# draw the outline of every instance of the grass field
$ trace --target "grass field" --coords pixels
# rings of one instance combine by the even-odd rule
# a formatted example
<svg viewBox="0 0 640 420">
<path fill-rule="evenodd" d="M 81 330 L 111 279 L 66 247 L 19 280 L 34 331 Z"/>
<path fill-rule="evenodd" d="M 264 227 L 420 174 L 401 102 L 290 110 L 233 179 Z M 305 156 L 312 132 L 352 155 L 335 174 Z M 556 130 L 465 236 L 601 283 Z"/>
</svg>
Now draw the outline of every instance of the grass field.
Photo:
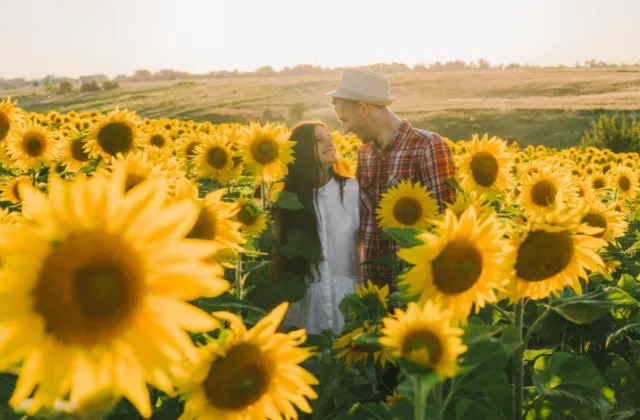
<svg viewBox="0 0 640 420">
<path fill-rule="evenodd" d="M 522 144 L 541 144 L 560 147 L 576 144 L 585 130 L 600 113 L 627 110 L 640 117 L 640 68 L 612 69 L 583 69 L 535 70 L 531 69 L 417 73 L 390 74 L 393 94 L 399 98 L 391 108 L 402 117 L 410 119 L 415 125 L 441 134 L 455 140 L 470 137 L 472 133 L 485 132 L 510 140 L 516 139 Z M 337 84 L 339 74 L 323 75 L 221 78 L 174 81 L 124 83 L 117 91 L 50 95 L 40 88 L 2 92 L 19 100 L 19 105 L 29 111 L 45 112 L 51 110 L 61 111 L 108 110 L 118 107 L 137 111 L 141 116 L 153 118 L 165 117 L 217 122 L 237 121 L 242 122 L 263 118 L 266 109 L 277 120 L 291 122 L 290 111 L 293 104 L 302 103 L 308 110 L 304 117 L 325 119 L 334 129 L 338 127 L 327 98 L 323 95 Z"/>
</svg>

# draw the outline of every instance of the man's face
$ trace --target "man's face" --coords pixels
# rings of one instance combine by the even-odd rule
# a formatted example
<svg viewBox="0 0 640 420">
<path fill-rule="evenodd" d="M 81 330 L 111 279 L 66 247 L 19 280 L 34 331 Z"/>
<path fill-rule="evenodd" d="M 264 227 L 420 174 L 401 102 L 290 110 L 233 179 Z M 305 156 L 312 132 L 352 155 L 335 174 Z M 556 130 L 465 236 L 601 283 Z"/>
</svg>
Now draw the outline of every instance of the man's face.
<svg viewBox="0 0 640 420">
<path fill-rule="evenodd" d="M 362 104 L 350 104 L 339 100 L 334 103 L 334 110 L 338 119 L 342 125 L 344 133 L 352 133 L 361 139 L 363 143 L 368 143 L 375 140 L 375 136 L 372 132 L 368 118 L 366 115 L 366 105 Z"/>
</svg>

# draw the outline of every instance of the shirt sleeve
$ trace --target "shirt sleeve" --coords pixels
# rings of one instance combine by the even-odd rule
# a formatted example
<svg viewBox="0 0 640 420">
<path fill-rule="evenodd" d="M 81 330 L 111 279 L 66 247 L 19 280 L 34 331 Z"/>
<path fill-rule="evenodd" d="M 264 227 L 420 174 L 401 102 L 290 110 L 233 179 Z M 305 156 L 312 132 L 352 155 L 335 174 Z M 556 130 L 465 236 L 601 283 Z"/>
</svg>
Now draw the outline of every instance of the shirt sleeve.
<svg viewBox="0 0 640 420">
<path fill-rule="evenodd" d="M 431 191 L 433 196 L 437 201 L 440 207 L 440 211 L 444 211 L 446 208 L 445 202 L 451 203 L 455 202 L 456 196 L 454 188 L 447 183 L 447 179 L 455 178 L 455 168 L 452 153 L 447 143 L 437 134 L 430 133 L 430 140 L 424 149 L 424 155 L 420 160 L 420 173 L 421 183 L 428 186 Z"/>
</svg>

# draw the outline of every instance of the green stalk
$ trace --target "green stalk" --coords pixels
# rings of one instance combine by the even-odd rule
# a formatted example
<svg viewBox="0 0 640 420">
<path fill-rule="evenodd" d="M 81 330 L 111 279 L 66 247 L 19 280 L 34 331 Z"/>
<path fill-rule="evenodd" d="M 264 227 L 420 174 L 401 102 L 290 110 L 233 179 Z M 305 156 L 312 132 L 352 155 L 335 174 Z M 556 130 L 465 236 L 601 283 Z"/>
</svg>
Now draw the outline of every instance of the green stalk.
<svg viewBox="0 0 640 420">
<path fill-rule="evenodd" d="M 242 253 L 238 253 L 238 256 L 236 266 L 236 271 L 235 275 L 236 279 L 236 294 L 238 298 L 239 299 L 243 299 L 243 294 L 242 275 Z"/>
<path fill-rule="evenodd" d="M 265 212 L 266 210 L 266 190 L 267 190 L 265 181 L 261 181 L 261 196 L 262 212 Z"/>
<path fill-rule="evenodd" d="M 412 379 L 414 390 L 414 420 L 424 420 L 424 414 L 426 406 L 427 400 L 426 383 L 421 377 L 416 375 L 412 375 Z"/>
<path fill-rule="evenodd" d="M 514 386 L 513 403 L 513 420 L 519 420 L 522 418 L 523 406 L 523 393 L 524 359 L 524 345 L 520 345 L 514 353 L 513 366 L 513 382 Z M 519 340 L 522 344 L 523 335 L 522 333 L 523 327 L 523 322 L 524 302 L 522 299 L 514 305 L 514 324 L 517 328 L 519 336 Z"/>
<path fill-rule="evenodd" d="M 443 419 L 444 413 L 442 412 L 443 396 L 443 383 L 439 383 L 435 385 L 433 389 L 434 393 L 434 398 L 436 411 L 438 414 L 439 419 Z"/>
</svg>

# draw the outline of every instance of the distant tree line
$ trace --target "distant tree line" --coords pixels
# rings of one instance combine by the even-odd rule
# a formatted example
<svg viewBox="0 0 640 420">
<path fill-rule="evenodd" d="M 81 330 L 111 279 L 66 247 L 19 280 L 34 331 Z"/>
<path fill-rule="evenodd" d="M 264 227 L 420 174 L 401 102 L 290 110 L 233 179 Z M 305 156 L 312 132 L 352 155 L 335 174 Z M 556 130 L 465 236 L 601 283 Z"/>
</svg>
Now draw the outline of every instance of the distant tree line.
<svg viewBox="0 0 640 420">
<path fill-rule="evenodd" d="M 270 66 L 262 66 L 253 71 L 241 72 L 236 69 L 232 71 L 214 71 L 204 74 L 196 74 L 168 69 L 152 72 L 145 69 L 136 70 L 132 76 L 118 75 L 111 82 L 106 75 L 96 75 L 82 76 L 76 79 L 49 76 L 39 80 L 29 80 L 24 78 L 6 79 L 0 78 L 0 90 L 29 87 L 50 86 L 59 86 L 62 82 L 67 81 L 73 85 L 88 85 L 92 83 L 101 84 L 103 89 L 107 90 L 112 87 L 113 83 L 166 80 L 181 80 L 188 79 L 241 77 L 260 76 L 271 77 L 280 76 L 337 73 L 342 71 L 344 67 L 328 68 L 307 64 L 302 64 L 292 67 L 285 67 L 279 71 Z M 640 67 L 640 63 L 630 64 L 607 63 L 593 59 L 569 66 L 564 65 L 544 66 L 528 64 L 508 63 L 491 64 L 485 59 L 481 58 L 476 61 L 467 62 L 460 60 L 444 62 L 437 61 L 431 64 L 419 63 L 412 67 L 402 63 L 384 63 L 369 65 L 362 68 L 386 74 L 406 72 L 436 72 L 459 71 L 527 69 L 601 68 L 613 68 Z"/>
</svg>

